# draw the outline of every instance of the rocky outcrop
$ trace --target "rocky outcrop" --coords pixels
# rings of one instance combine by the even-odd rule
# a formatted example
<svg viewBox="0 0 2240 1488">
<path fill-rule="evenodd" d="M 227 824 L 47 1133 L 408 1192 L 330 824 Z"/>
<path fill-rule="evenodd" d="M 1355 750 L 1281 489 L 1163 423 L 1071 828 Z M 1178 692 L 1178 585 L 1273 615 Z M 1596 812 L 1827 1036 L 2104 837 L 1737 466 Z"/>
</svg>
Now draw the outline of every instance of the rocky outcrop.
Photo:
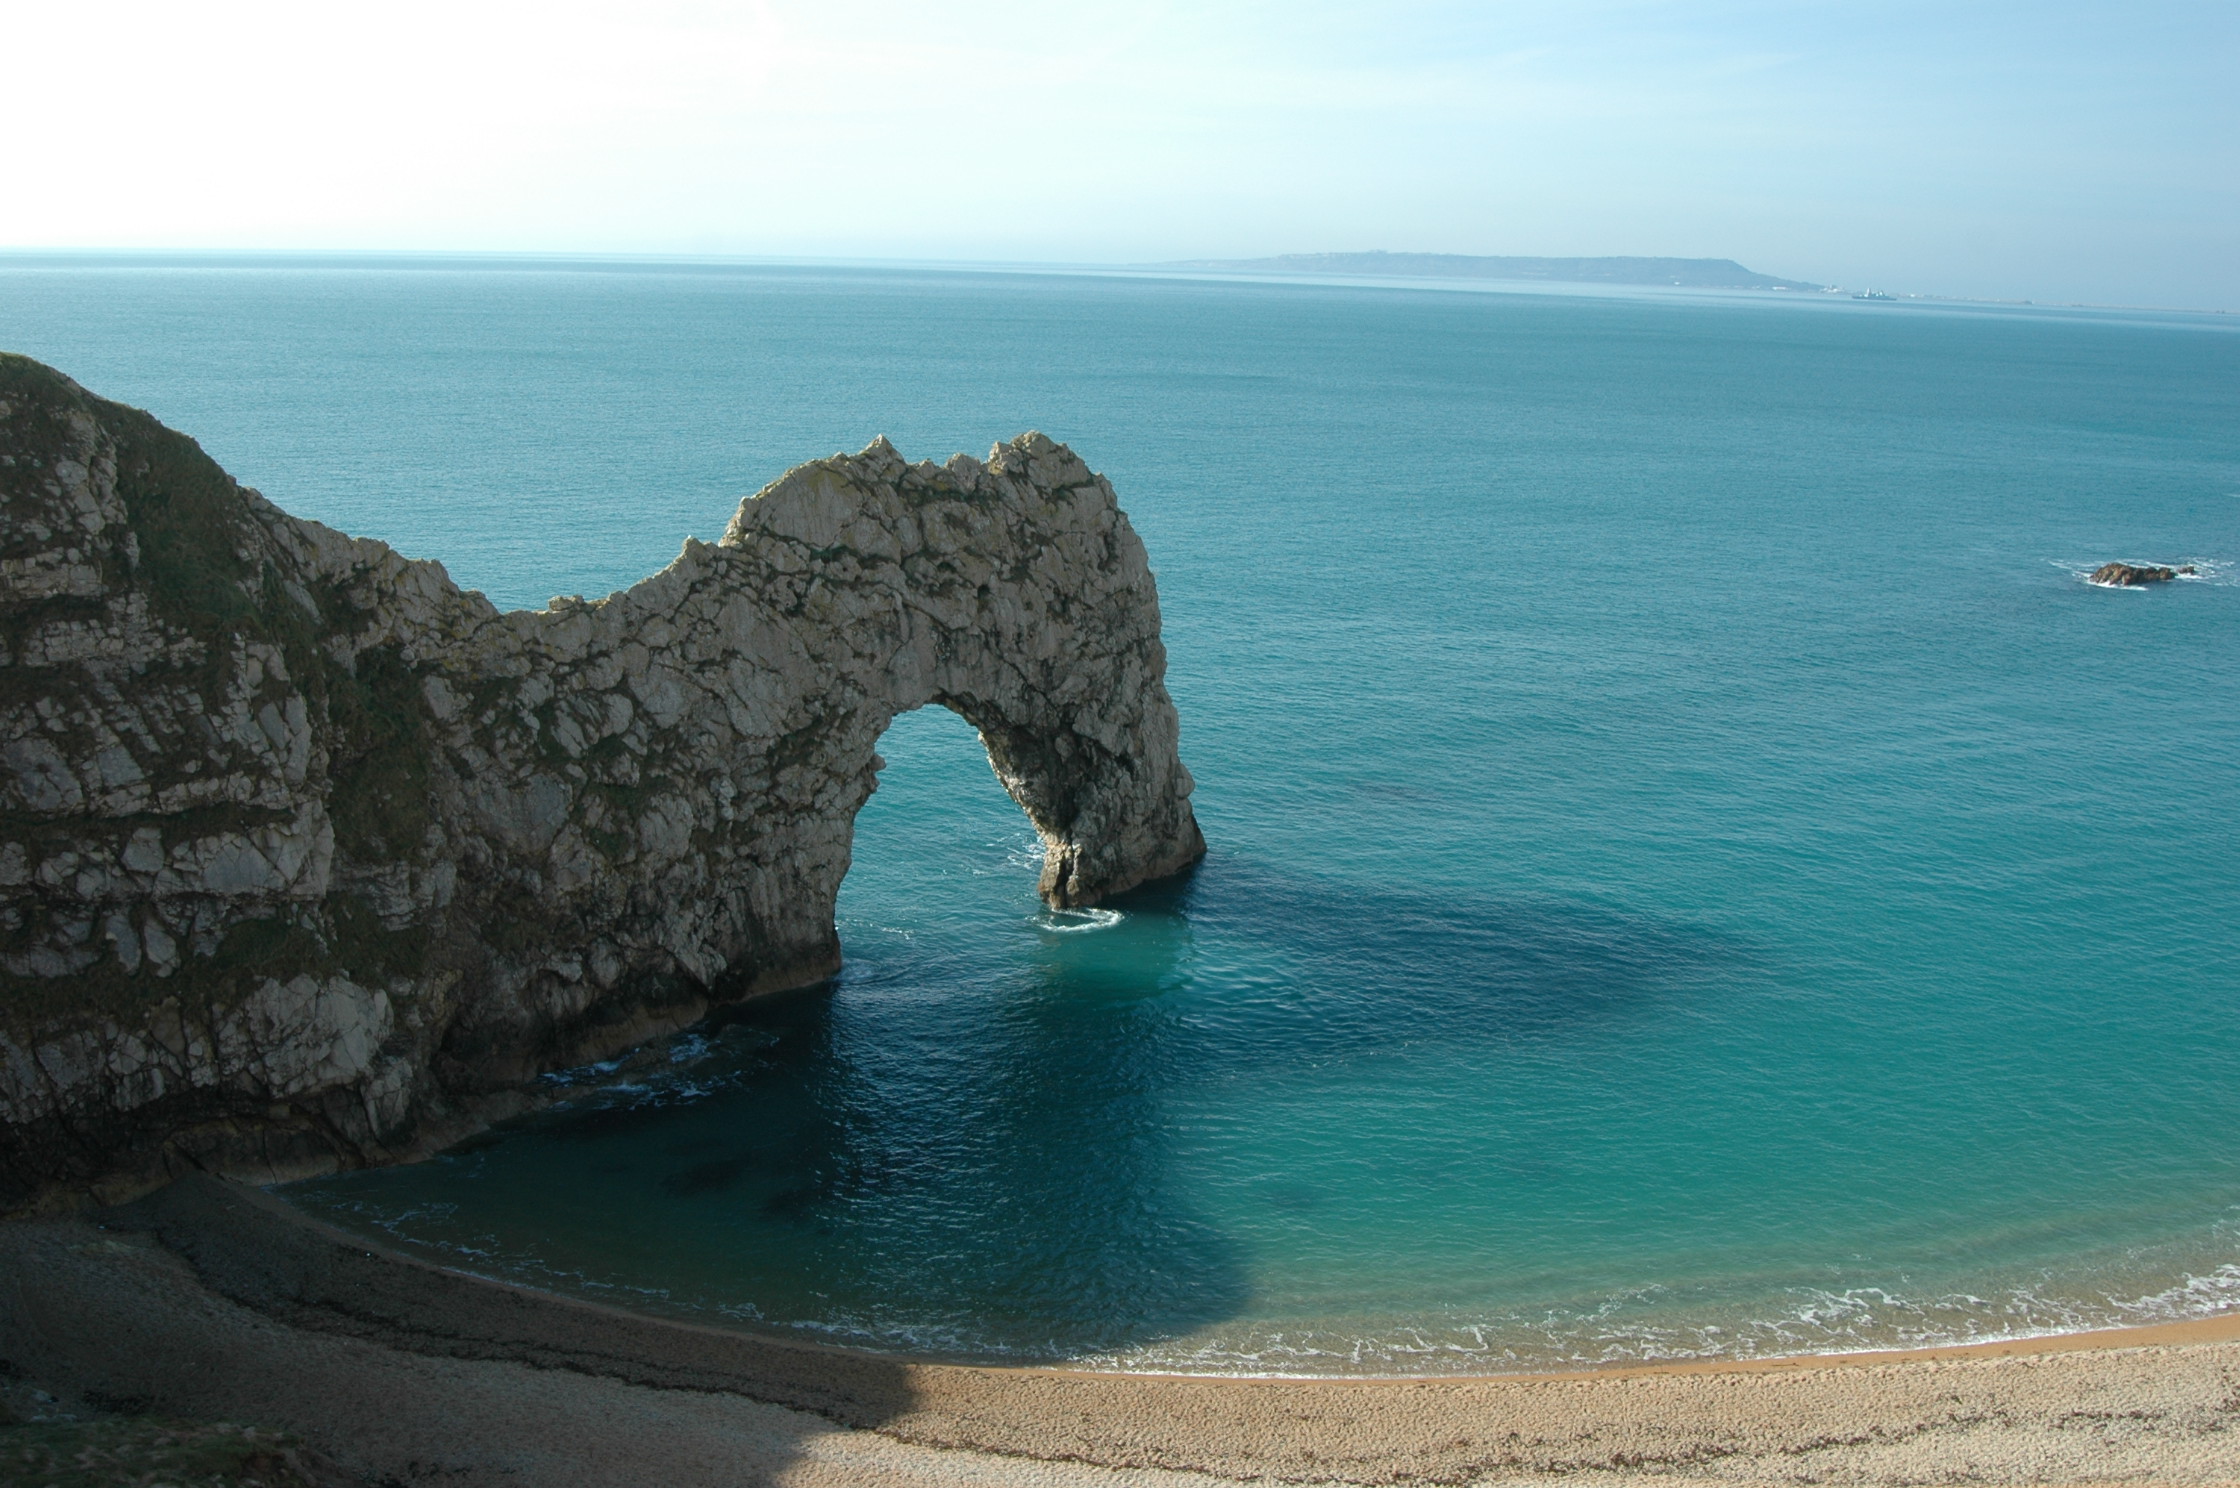
<svg viewBox="0 0 2240 1488">
<path fill-rule="evenodd" d="M 2197 573 L 2193 566 L 2171 567 L 2127 564 L 2120 562 L 2111 562 L 2101 566 L 2089 575 L 2088 582 L 2098 585 L 2113 587 L 2138 587 L 2171 581 L 2180 576 L 2189 576 Z"/>
<path fill-rule="evenodd" d="M 1142 546 L 1106 483 L 1064 447 L 1031 433 L 976 459 L 908 464 L 886 443 L 800 467 L 745 502 L 718 543 L 690 542 L 664 571 L 606 599 L 503 614 L 429 563 L 288 515 L 228 478 L 193 442 L 26 359 L 0 357 L 0 1209 L 68 1191 L 114 1194 L 184 1165 L 282 1175 L 409 1156 L 520 1104 L 525 1081 L 694 1020 L 715 1002 L 818 981 L 840 962 L 833 912 L 857 810 L 874 789 L 877 739 L 898 712 L 939 703 L 977 726 L 997 775 L 1044 839 L 1041 893 L 1053 906 L 1083 905 L 1190 865 L 1203 851 L 1164 676 L 1155 587 Z"/>
</svg>

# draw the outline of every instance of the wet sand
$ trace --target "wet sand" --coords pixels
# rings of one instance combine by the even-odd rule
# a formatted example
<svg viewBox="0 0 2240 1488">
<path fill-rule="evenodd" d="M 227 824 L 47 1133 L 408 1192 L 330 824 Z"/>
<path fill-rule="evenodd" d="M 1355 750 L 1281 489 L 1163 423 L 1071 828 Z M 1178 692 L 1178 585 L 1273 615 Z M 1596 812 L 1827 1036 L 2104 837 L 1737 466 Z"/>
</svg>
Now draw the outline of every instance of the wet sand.
<svg viewBox="0 0 2240 1488">
<path fill-rule="evenodd" d="M 1763 1483 L 2107 1482 L 2240 1483 L 2240 1318 L 1901 1354 L 1674 1365 L 1557 1375 L 1375 1380 L 1276 1380 L 1137 1375 L 923 1363 L 657 1319 L 471 1278 L 376 1249 L 253 1191 L 197 1178 L 94 1222 L 0 1224 L 0 1359 L 66 1400 L 287 1428 L 369 1481 L 542 1484 L 1152 1484 L 1224 1481 L 1473 1483 L 1559 1477 L 1584 1484 L 1674 1478 Z"/>
</svg>

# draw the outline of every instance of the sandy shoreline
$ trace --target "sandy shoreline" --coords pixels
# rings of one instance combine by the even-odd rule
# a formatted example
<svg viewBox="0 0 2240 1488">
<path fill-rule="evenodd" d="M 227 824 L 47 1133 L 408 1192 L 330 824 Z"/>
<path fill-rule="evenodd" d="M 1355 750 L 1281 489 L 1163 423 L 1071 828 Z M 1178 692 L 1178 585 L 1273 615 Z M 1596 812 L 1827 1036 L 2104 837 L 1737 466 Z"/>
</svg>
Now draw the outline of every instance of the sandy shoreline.
<svg viewBox="0 0 2240 1488">
<path fill-rule="evenodd" d="M 1774 1356 L 1745 1359 L 1715 1359 L 1598 1366 L 1578 1370 L 1474 1376 L 1446 1376 L 1441 1378 L 1561 1379 L 1581 1376 L 1619 1378 L 1667 1374 L 1734 1373 L 1745 1374 L 1859 1365 L 1880 1365 L 1967 1358 L 1998 1358 L 2089 1350 L 2179 1346 L 2240 1341 L 2240 1311 L 2209 1318 L 1915 1348 Z"/>
<path fill-rule="evenodd" d="M 378 1250 L 255 1192 L 198 1178 L 94 1226 L 81 1222 L 1 1226 L 0 1353 L 19 1371 L 83 1398 L 287 1428 L 369 1478 L 408 1481 L 437 1466 L 448 1481 L 570 1483 L 1261 1481 L 1387 1483 L 1684 1477 L 1753 1482 L 2240 1482 L 2240 1317 L 1893 1353 L 1643 1365 L 1559 1374 L 1361 1378 L 1159 1375 L 925 1363 L 650 1317 L 472 1278 Z"/>
</svg>

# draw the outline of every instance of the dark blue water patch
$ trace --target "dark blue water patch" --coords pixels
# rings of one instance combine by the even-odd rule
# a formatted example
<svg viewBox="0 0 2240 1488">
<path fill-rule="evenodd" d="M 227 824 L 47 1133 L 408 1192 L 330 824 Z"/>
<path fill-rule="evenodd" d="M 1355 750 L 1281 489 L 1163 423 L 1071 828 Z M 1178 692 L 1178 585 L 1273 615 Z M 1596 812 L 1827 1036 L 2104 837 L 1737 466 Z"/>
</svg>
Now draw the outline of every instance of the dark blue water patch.
<svg viewBox="0 0 2240 1488">
<path fill-rule="evenodd" d="M 681 1304 L 768 1322 L 813 1324 L 859 1341 L 1044 1358 L 1106 1352 L 1188 1332 L 1238 1312 L 1249 1291 L 1235 1249 L 1163 1180 L 1166 1145 L 1146 1055 L 1125 1018 L 1021 1016 L 966 1030 L 907 1029 L 866 1066 L 834 1018 L 840 987 L 765 999 L 713 1019 L 678 1047 L 691 1056 L 512 1125 L 375 1190 L 339 1179 L 326 1191 L 345 1211 L 357 1206 L 456 1260 L 501 1259 L 507 1272 L 563 1284 L 648 1285 Z M 476 1192 L 475 1215 L 454 1234 L 445 1207 L 458 1184 Z M 652 1273 L 613 1267 L 616 1253 L 658 1255 Z"/>
<path fill-rule="evenodd" d="M 1250 1307 L 1247 1257 L 1174 1179 L 1175 1094 L 1398 1054 L 1593 1037 L 1742 964 L 1728 938 L 1585 907 L 1352 890 L 1216 855 L 1194 874 L 1116 900 L 1118 923 L 1093 935 L 1049 934 L 1013 965 L 980 964 L 985 988 L 874 954 L 826 988 L 738 1005 L 690 1032 L 663 1062 L 415 1170 L 340 1179 L 298 1190 L 308 1201 L 395 1226 L 399 1235 L 564 1278 L 620 1283 L 586 1260 L 657 1255 L 633 1275 L 675 1304 L 975 1356 L 1070 1358 L 1127 1354 L 1234 1319 Z M 1208 980 L 1191 965 L 1196 937 L 1250 931 L 1247 939 L 1292 963 L 1280 981 Z M 1330 1205 L 1331 1191 L 1275 1169 L 1261 1185 L 1268 1204 L 1308 1216 Z M 456 1230 L 454 1217 L 499 1231 L 489 1244 Z M 1503 1161 L 1529 1175 L 1547 1163 L 1520 1151 Z"/>
<path fill-rule="evenodd" d="M 1269 1061 L 1318 1062 L 1357 1053 L 1442 1043 L 1487 1044 L 1594 1039 L 1652 1016 L 1666 999 L 1731 995 L 1764 956 L 1733 932 L 1540 896 L 1379 888 L 1294 874 L 1234 852 L 1215 851 L 1188 877 L 1116 899 L 1133 936 L 1194 934 L 1259 945 L 1286 963 L 1283 984 L 1252 996 L 1207 995 L 1197 1003 L 1184 1045 L 1167 1058 L 1192 1074 L 1240 1072 Z M 1066 985 L 1078 988 L 1113 963 L 1108 945 L 1067 945 Z"/>
</svg>

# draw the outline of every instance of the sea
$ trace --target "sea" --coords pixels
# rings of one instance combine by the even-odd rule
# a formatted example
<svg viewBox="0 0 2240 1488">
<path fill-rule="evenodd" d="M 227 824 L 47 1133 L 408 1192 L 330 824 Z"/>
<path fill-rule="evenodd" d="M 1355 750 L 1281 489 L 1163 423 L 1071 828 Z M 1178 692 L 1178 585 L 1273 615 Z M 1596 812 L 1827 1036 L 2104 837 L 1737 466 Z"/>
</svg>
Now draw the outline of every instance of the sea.
<svg viewBox="0 0 2240 1488">
<path fill-rule="evenodd" d="M 913 460 L 1044 430 L 1109 477 L 1151 552 L 1206 859 L 1195 873 L 1087 912 L 1051 913 L 1035 899 L 1036 840 L 962 720 L 934 708 L 895 721 L 838 907 L 846 967 L 830 984 L 741 1006 L 633 1056 L 551 1077 L 552 1106 L 421 1163 L 280 1188 L 312 1214 L 468 1271 L 671 1315 L 928 1356 L 1244 1374 L 1452 1374 L 1931 1345 L 2201 1317 L 2240 1307 L 2240 317 L 1822 297 L 731 262 L 93 261 L 0 259 L 0 343 L 165 419 L 283 507 L 431 559 L 505 607 L 609 593 L 655 571 L 790 465 L 888 436 Z M 2194 565 L 2196 575 L 2138 591 L 2086 582 L 2105 560 Z"/>
</svg>

